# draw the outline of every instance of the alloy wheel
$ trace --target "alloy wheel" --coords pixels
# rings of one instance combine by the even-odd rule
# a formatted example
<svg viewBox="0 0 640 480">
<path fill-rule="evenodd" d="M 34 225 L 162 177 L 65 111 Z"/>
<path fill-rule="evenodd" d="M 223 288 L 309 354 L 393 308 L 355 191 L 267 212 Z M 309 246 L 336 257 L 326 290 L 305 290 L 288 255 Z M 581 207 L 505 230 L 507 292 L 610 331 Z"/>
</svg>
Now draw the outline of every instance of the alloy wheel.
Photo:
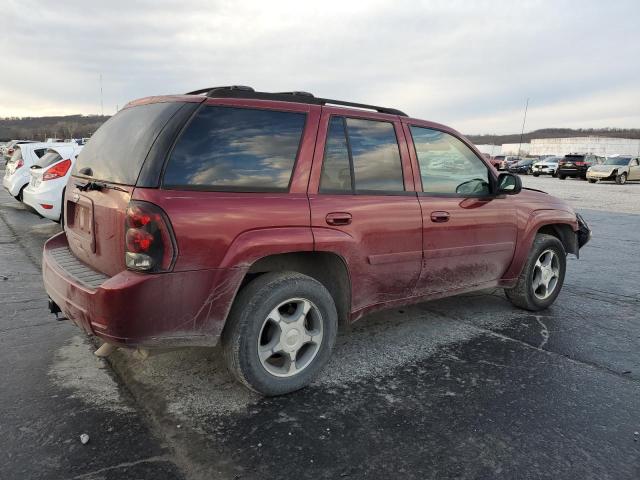
<svg viewBox="0 0 640 480">
<path fill-rule="evenodd" d="M 309 366 L 319 351 L 323 337 L 323 326 L 322 317 L 317 306 L 307 299 L 301 298 L 292 298 L 281 303 L 271 311 L 263 323 L 258 340 L 257 350 L 260 361 L 264 369 L 274 376 L 283 377 L 290 377 L 296 375 Z"/>
<path fill-rule="evenodd" d="M 542 251 L 535 264 L 533 271 L 533 278 L 532 285 L 533 293 L 539 300 L 544 300 L 553 294 L 558 283 L 560 272 L 560 261 L 556 252 L 550 249 Z"/>
</svg>

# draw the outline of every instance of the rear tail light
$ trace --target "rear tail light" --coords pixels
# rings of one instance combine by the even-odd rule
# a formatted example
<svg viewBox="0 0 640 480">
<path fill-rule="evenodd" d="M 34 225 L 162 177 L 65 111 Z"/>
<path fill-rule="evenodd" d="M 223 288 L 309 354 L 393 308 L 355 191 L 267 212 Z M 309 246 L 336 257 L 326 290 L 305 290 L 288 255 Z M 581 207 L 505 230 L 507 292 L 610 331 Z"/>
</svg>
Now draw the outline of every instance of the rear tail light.
<svg viewBox="0 0 640 480">
<path fill-rule="evenodd" d="M 7 155 L 9 156 L 13 154 L 14 152 L 14 148 L 9 148 L 7 151 Z"/>
<path fill-rule="evenodd" d="M 577 166 L 583 166 L 587 165 L 587 162 L 581 161 L 576 161 L 575 164 Z"/>
<path fill-rule="evenodd" d="M 53 208 L 53 205 L 51 204 L 40 204 L 43 209 L 47 209 L 48 210 Z"/>
<path fill-rule="evenodd" d="M 71 165 L 71 159 L 67 159 L 60 162 L 46 170 L 43 175 L 42 179 L 43 181 L 55 179 L 64 177 L 70 169 Z"/>
<path fill-rule="evenodd" d="M 21 157 L 21 159 L 19 159 L 15 166 L 15 170 L 19 169 L 20 168 L 24 165 L 24 161 Z"/>
<path fill-rule="evenodd" d="M 172 228 L 168 218 L 162 209 L 154 204 L 142 201 L 131 201 L 126 211 L 125 224 L 125 261 L 127 268 L 140 271 L 157 272 L 167 271 L 172 268 L 177 254 L 177 250 Z"/>
</svg>

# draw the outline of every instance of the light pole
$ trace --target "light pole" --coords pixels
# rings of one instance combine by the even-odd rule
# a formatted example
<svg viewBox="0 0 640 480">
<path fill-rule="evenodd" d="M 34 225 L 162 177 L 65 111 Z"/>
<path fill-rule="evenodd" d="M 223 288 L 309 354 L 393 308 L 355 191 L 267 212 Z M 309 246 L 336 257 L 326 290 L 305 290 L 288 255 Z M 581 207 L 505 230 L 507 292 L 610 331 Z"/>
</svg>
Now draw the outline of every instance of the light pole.
<svg viewBox="0 0 640 480">
<path fill-rule="evenodd" d="M 521 131 L 520 140 L 518 151 L 518 158 L 520 158 L 521 145 L 522 143 L 523 136 L 526 120 L 527 112 L 528 108 L 529 98 L 527 98 L 525 108 L 523 122 Z"/>
</svg>

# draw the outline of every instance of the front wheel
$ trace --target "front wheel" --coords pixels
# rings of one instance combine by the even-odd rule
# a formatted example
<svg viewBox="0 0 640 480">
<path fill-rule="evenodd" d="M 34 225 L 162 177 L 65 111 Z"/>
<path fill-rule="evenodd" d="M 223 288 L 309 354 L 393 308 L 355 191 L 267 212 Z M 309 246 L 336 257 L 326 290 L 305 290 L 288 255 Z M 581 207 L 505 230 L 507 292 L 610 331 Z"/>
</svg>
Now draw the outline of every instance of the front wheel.
<svg viewBox="0 0 640 480">
<path fill-rule="evenodd" d="M 627 175 L 626 173 L 622 173 L 622 174 L 616 176 L 616 183 L 620 185 L 624 185 L 626 183 L 627 179 Z"/>
<path fill-rule="evenodd" d="M 271 396 L 289 393 L 307 386 L 322 369 L 329 359 L 335 342 L 338 322 L 335 304 L 328 290 L 315 279 L 296 272 L 275 272 L 262 275 L 252 281 L 238 294 L 228 318 L 222 337 L 223 352 L 230 372 L 244 385 L 262 395 Z"/>
<path fill-rule="evenodd" d="M 588 179 L 588 182 L 592 184 L 596 183 L 598 181 L 595 179 Z"/>
<path fill-rule="evenodd" d="M 537 173 L 533 173 L 534 178 L 535 177 L 537 177 L 541 174 Z"/>
<path fill-rule="evenodd" d="M 526 263 L 515 287 L 505 290 L 505 294 L 512 304 L 521 308 L 532 311 L 538 311 L 549 307 L 556 299 L 562 287 L 566 269 L 566 253 L 563 245 L 558 238 L 547 234 L 538 234 L 535 238 Z"/>
<path fill-rule="evenodd" d="M 560 180 L 564 180 L 566 179 L 566 175 L 559 174 L 558 177 Z"/>
</svg>

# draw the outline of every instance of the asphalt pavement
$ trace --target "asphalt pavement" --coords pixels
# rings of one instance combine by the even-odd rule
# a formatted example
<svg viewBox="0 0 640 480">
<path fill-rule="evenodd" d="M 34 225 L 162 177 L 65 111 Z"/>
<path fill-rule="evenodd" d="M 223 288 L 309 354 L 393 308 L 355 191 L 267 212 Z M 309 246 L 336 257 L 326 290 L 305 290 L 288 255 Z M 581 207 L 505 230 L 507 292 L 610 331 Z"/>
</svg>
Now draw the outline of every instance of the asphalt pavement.
<svg viewBox="0 0 640 480">
<path fill-rule="evenodd" d="M 92 356 L 93 345 L 69 322 L 57 322 L 48 314 L 38 266 L 42 242 L 59 227 L 32 215 L 4 192 L 0 193 L 0 337 L 1 385 L 0 456 L 4 478 L 212 478 L 233 479 L 294 478 L 525 479 L 640 479 L 640 214 L 578 209 L 594 229 L 594 239 L 581 251 L 580 261 L 570 256 L 564 289 L 553 307 L 536 315 L 512 307 L 499 290 L 481 292 L 370 315 L 339 335 L 334 358 L 324 373 L 307 389 L 279 398 L 261 398 L 240 387 L 226 374 L 218 349 L 174 350 L 142 359 L 120 350 L 106 362 Z M 536 179 L 536 188 L 560 188 L 589 197 L 588 183 L 559 186 L 550 179 Z M 639 183 L 627 197 L 631 205 L 640 205 Z M 91 435 L 87 446 L 79 442 L 81 432 Z"/>
</svg>

